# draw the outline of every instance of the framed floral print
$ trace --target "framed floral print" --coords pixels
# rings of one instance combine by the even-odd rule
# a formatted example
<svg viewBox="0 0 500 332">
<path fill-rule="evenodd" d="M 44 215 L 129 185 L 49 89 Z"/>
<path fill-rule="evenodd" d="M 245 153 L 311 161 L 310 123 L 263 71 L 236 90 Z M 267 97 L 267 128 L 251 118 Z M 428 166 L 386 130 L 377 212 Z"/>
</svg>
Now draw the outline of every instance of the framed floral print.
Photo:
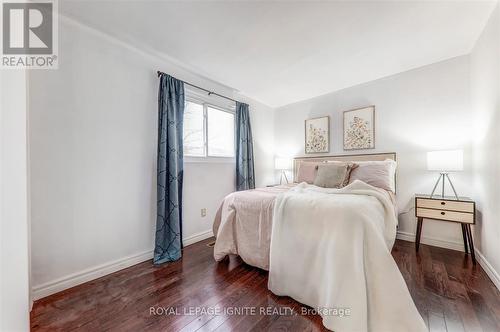
<svg viewBox="0 0 500 332">
<path fill-rule="evenodd" d="M 346 111 L 343 114 L 343 142 L 344 150 L 375 149 L 375 105 L 362 108 Z"/>
<path fill-rule="evenodd" d="M 325 116 L 323 117 L 309 119 L 305 120 L 305 153 L 329 153 L 329 136 L 330 122 L 329 116 Z"/>
</svg>

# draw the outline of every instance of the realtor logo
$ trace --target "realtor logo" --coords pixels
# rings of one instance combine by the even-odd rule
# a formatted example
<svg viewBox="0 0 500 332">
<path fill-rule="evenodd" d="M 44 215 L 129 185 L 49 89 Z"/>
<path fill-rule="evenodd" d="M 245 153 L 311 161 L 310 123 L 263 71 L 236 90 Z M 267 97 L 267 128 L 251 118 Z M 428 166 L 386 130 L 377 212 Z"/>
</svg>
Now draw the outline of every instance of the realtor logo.
<svg viewBox="0 0 500 332">
<path fill-rule="evenodd" d="M 56 5 L 55 1 L 46 0 L 36 1 L 26 1 L 22 2 L 14 0 L 12 1 L 5 0 L 2 4 L 2 55 L 1 68 L 46 68 L 53 69 L 57 68 L 57 56 L 55 52 L 57 44 L 57 34 Z"/>
</svg>

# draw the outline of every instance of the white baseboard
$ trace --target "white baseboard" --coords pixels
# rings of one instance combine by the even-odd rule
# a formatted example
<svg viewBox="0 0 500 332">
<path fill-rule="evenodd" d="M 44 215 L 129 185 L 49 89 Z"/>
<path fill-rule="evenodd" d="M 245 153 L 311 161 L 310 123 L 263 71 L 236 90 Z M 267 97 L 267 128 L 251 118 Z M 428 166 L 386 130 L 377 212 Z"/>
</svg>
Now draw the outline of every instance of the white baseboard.
<svg viewBox="0 0 500 332">
<path fill-rule="evenodd" d="M 129 267 L 153 258 L 153 251 L 151 250 L 119 259 L 90 268 L 77 272 L 55 280 L 36 286 L 32 287 L 32 299 L 37 300 L 50 295 L 78 285 L 101 277 Z M 203 232 L 187 237 L 183 240 L 184 246 L 187 246 L 213 236 L 212 230 Z"/>
<path fill-rule="evenodd" d="M 433 246 L 460 251 L 464 252 L 463 242 L 460 242 L 445 240 L 438 238 L 421 236 L 421 243 Z M 396 238 L 399 239 L 412 242 L 415 242 L 415 234 L 413 233 L 398 231 Z"/>
<path fill-rule="evenodd" d="M 476 258 L 479 264 L 483 269 L 496 287 L 500 290 L 500 275 L 487 260 L 483 254 L 479 250 L 475 249 Z M 421 237 L 421 243 L 430 245 L 464 252 L 463 242 L 459 242 L 444 240 L 438 238 L 428 237 Z M 415 242 L 415 234 L 411 233 L 398 231 L 396 238 L 399 239 L 408 241 Z"/>
<path fill-rule="evenodd" d="M 183 239 L 183 245 L 186 246 L 193 244 L 200 241 L 204 240 L 213 236 L 213 232 L 211 228 L 210 230 L 198 233 L 190 236 Z"/>
<path fill-rule="evenodd" d="M 78 285 L 101 277 L 123 269 L 153 258 L 153 251 L 151 250 L 145 252 L 123 258 L 106 263 L 68 275 L 64 277 L 36 286 L 32 287 L 32 296 L 34 300 L 37 300 L 50 295 Z"/>
<path fill-rule="evenodd" d="M 475 250 L 476 256 L 477 259 L 479 263 L 488 276 L 499 290 L 500 290 L 500 276 L 499 274 L 487 260 L 483 254 L 478 250 Z"/>
</svg>

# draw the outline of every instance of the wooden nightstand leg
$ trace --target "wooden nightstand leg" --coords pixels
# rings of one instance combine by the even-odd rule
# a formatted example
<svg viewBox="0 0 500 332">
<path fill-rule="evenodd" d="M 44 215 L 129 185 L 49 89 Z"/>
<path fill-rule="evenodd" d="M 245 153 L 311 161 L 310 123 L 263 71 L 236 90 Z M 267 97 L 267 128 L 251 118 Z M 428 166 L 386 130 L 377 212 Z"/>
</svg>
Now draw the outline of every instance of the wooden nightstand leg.
<svg viewBox="0 0 500 332">
<path fill-rule="evenodd" d="M 419 249 L 420 241 L 422 228 L 423 222 L 423 218 L 419 217 L 417 219 L 417 226 L 415 243 L 416 247 L 416 250 L 418 253 Z"/>
<path fill-rule="evenodd" d="M 468 238 L 469 240 L 469 247 L 473 263 L 474 264 L 476 264 L 475 252 L 474 247 L 472 234 L 470 224 L 467 224 L 466 226 Z"/>
<path fill-rule="evenodd" d="M 462 223 L 461 224 L 463 239 L 465 253 L 468 254 L 468 238 L 466 229 L 466 225 Z"/>
</svg>

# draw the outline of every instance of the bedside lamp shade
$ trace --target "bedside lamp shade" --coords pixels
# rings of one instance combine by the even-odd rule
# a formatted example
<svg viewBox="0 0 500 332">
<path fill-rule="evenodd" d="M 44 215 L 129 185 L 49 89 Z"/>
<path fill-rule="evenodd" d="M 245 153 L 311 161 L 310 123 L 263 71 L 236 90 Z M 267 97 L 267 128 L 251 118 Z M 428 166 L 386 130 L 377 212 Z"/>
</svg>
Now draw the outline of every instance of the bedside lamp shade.
<svg viewBox="0 0 500 332">
<path fill-rule="evenodd" d="M 281 158 L 277 157 L 276 159 L 275 157 L 275 169 L 280 170 L 288 170 L 292 168 L 291 165 L 291 159 L 287 158 Z"/>
<path fill-rule="evenodd" d="M 463 150 L 447 150 L 445 151 L 437 151 L 427 152 L 427 169 L 430 171 L 451 172 L 452 171 L 463 171 Z"/>
</svg>

